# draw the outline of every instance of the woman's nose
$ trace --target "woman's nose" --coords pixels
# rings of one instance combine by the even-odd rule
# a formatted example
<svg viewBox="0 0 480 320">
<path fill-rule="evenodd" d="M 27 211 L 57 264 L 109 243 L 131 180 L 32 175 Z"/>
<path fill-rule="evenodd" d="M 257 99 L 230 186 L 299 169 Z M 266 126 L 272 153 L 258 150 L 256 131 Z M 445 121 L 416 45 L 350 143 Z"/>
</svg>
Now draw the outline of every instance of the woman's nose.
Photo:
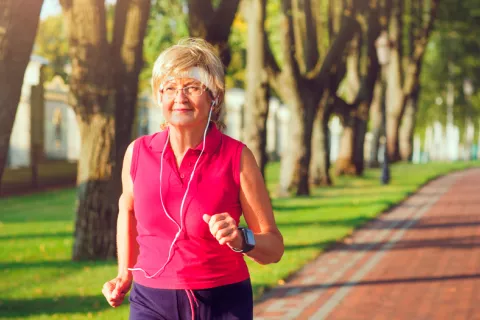
<svg viewBox="0 0 480 320">
<path fill-rule="evenodd" d="M 187 100 L 187 98 L 184 92 L 183 88 L 180 88 L 176 90 L 175 95 L 175 102 L 182 102 L 186 100 Z"/>
</svg>

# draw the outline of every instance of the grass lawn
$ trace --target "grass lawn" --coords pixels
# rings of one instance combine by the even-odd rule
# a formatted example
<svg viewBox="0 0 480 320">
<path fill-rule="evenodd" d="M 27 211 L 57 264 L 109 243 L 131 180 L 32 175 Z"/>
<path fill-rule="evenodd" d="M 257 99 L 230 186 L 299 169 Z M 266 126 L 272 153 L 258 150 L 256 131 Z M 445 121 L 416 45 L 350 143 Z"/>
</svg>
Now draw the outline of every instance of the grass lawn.
<svg viewBox="0 0 480 320">
<path fill-rule="evenodd" d="M 0 269 L 2 281 L 0 287 L 0 319 L 128 319 L 128 307 L 124 305 L 117 309 L 110 308 L 101 294 L 102 283 L 116 275 L 116 262 L 70 262 L 74 216 L 75 191 L 71 189 L 57 191 L 0 199 Z M 363 178 L 344 177 L 336 179 L 334 187 L 314 189 L 311 197 L 272 199 L 277 222 L 284 236 L 286 249 L 282 262 L 274 265 L 262 266 L 249 262 L 256 298 L 267 288 L 280 283 L 290 274 L 315 257 L 331 243 L 348 235 L 352 230 L 394 204 L 399 202 L 427 181 L 437 176 L 454 170 L 475 166 L 480 166 L 480 162 L 472 163 L 458 163 L 447 164 L 435 163 L 418 165 L 400 164 L 392 166 L 392 183 L 386 187 L 379 184 L 380 170 L 367 170 Z M 270 189 L 275 190 L 278 163 L 268 167 L 267 182 Z"/>
</svg>

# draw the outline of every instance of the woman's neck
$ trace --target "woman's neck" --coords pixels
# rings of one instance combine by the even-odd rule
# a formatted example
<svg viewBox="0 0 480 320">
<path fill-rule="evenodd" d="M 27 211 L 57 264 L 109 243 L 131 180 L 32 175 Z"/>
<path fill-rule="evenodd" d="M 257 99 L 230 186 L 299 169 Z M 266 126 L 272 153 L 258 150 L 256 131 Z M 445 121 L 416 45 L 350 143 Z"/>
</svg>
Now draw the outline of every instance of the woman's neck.
<svg viewBox="0 0 480 320">
<path fill-rule="evenodd" d="M 189 148 L 194 148 L 198 146 L 202 142 L 204 134 L 205 128 L 204 126 L 184 127 L 179 127 L 169 126 L 170 134 L 170 143 L 178 163 L 180 163 Z"/>
</svg>

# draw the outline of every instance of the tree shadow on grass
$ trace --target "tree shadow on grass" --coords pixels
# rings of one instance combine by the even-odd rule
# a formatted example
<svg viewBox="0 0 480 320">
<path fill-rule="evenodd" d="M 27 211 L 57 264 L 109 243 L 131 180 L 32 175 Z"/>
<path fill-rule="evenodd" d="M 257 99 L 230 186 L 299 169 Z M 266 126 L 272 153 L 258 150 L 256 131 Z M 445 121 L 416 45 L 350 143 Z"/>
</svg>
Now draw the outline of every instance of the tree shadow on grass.
<svg viewBox="0 0 480 320">
<path fill-rule="evenodd" d="M 373 189 L 358 187 L 356 187 L 354 191 L 348 192 L 344 192 L 337 194 L 324 194 L 324 192 L 320 192 L 319 194 L 313 194 L 304 198 L 309 199 L 329 199 L 346 198 L 344 199 L 363 197 L 369 196 L 380 195 L 383 197 L 387 197 L 391 195 L 394 196 L 398 195 L 402 192 L 398 190 L 387 191 L 383 190 L 379 194 L 379 189 Z M 405 197 L 411 196 L 415 192 L 404 190 L 403 192 Z M 332 189 L 325 189 L 325 192 L 330 192 Z M 301 199 L 302 197 L 291 198 L 294 199 Z"/>
<path fill-rule="evenodd" d="M 278 213 L 289 211 L 310 210 L 315 210 L 330 211 L 330 209 L 340 208 L 357 207 L 364 207 L 379 206 L 381 205 L 386 207 L 387 209 L 395 206 L 395 202 L 388 200 L 378 199 L 374 201 L 360 201 L 356 202 L 348 201 L 340 201 L 331 203 L 313 204 L 303 204 L 299 203 L 291 204 L 283 203 L 285 204 L 277 204 L 273 205 L 273 210 Z"/>
<path fill-rule="evenodd" d="M 61 260 L 57 261 L 43 261 L 21 262 L 14 262 L 12 261 L 0 263 L 0 270 L 13 269 L 26 268 L 24 269 L 38 268 L 42 269 L 46 268 L 67 269 L 70 271 L 80 270 L 86 267 L 94 267 L 103 266 L 116 265 L 117 262 L 113 260 L 101 261 L 93 261 L 79 262 L 67 260 Z"/>
<path fill-rule="evenodd" d="M 361 226 L 372 219 L 372 218 L 364 216 L 352 218 L 346 219 L 328 220 L 320 221 L 309 221 L 287 222 L 276 222 L 277 226 L 281 229 L 286 228 L 293 228 L 313 226 L 324 227 L 354 227 Z"/>
<path fill-rule="evenodd" d="M 41 275 L 41 279 L 42 285 L 51 281 L 61 281 L 72 274 L 76 274 L 85 270 L 92 269 L 105 266 L 110 267 L 110 266 L 114 267 L 117 265 L 116 261 L 111 260 L 107 261 L 98 261 L 76 262 L 68 260 L 61 260 L 59 261 L 43 261 L 21 262 L 15 262 L 11 261 L 0 263 L 0 269 L 4 274 L 5 279 L 13 276 L 12 282 L 6 282 L 0 289 L 0 297 L 4 295 L 14 288 L 24 290 L 28 290 L 34 287 L 34 283 L 30 281 L 25 280 L 23 275 L 28 273 L 35 275 Z M 17 272 L 20 276 L 15 275 L 13 272 Z M 0 310 L 3 308 L 0 304 Z"/>
<path fill-rule="evenodd" d="M 337 243 L 337 241 L 335 240 L 325 240 L 327 241 L 311 242 L 313 243 L 303 244 L 299 244 L 285 245 L 285 251 L 295 250 L 302 249 L 308 249 L 312 248 L 319 249 L 326 249 Z"/>
<path fill-rule="evenodd" d="M 80 296 L 76 295 L 72 296 L 50 297 L 29 299 L 4 299 L 0 300 L 0 318 L 23 318 L 35 315 L 52 315 L 60 313 L 80 313 L 97 312 L 106 309 L 111 308 L 106 301 L 103 295 L 87 296 Z M 128 304 L 128 299 L 125 299 L 125 304 Z"/>
<path fill-rule="evenodd" d="M 40 210 L 36 210 L 35 212 L 26 212 L 25 210 L 29 210 L 31 208 L 26 208 L 26 209 L 21 212 L 13 211 L 3 214 L 0 218 L 1 223 L 21 223 L 25 222 L 30 223 L 42 222 L 40 223 L 53 222 L 73 222 L 75 218 L 74 212 L 74 208 L 66 208 L 62 205 L 59 205 L 60 210 L 56 210 L 56 208 L 51 208 L 51 212 L 44 212 Z M 32 204 L 32 210 L 35 210 L 35 208 Z"/>
<path fill-rule="evenodd" d="M 4 235 L 0 235 L 0 241 L 3 240 L 29 240 L 34 239 L 55 238 L 72 238 L 73 236 L 73 232 L 58 232 L 54 233 L 48 233 L 30 234 L 26 234 Z"/>
</svg>

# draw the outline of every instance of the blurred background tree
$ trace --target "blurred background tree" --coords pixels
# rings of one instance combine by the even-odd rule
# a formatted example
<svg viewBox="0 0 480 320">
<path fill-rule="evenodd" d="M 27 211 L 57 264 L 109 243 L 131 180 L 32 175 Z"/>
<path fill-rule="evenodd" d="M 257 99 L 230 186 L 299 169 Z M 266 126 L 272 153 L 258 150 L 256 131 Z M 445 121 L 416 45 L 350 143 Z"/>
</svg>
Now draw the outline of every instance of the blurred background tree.
<svg viewBox="0 0 480 320">
<path fill-rule="evenodd" d="M 33 0 L 28 7 L 24 3 L 14 0 L 5 0 L 0 2 L 0 181 L 3 174 L 7 159 L 8 150 L 15 117 L 20 99 L 25 71 L 29 62 L 39 21 L 43 0 Z"/>
<path fill-rule="evenodd" d="M 422 88 L 419 98 L 419 107 L 416 119 L 416 131 L 424 140 L 425 136 L 425 129 L 436 121 L 447 125 L 447 116 L 450 112 L 454 122 L 461 130 L 463 138 L 466 125 L 472 119 L 478 119 L 472 122 L 476 132 L 480 127 L 478 120 L 480 113 L 480 93 L 478 89 L 480 85 L 480 60 L 478 54 L 480 50 L 480 40 L 477 35 L 480 31 L 480 2 L 472 0 L 459 2 L 450 0 L 442 0 L 440 4 L 438 18 L 432 38 L 428 46 L 425 58 L 425 66 L 421 75 Z M 464 88 L 465 80 L 470 81 L 473 90 L 470 98 Z M 454 104 L 449 108 L 448 94 L 453 94 Z M 449 82 L 453 87 L 453 91 L 449 92 Z"/>
<path fill-rule="evenodd" d="M 150 2 L 141 0 L 118 0 L 115 5 L 113 24 L 109 31 L 108 15 L 109 9 L 102 0 L 61 0 L 66 26 L 70 60 L 72 69 L 69 81 L 70 92 L 69 101 L 76 114 L 82 143 L 79 161 L 77 183 L 78 189 L 73 260 L 107 259 L 116 257 L 116 220 L 118 213 L 118 202 L 121 192 L 121 172 L 124 155 L 130 140 L 138 93 L 139 74 L 143 65 L 143 45 L 150 8 Z"/>
</svg>

